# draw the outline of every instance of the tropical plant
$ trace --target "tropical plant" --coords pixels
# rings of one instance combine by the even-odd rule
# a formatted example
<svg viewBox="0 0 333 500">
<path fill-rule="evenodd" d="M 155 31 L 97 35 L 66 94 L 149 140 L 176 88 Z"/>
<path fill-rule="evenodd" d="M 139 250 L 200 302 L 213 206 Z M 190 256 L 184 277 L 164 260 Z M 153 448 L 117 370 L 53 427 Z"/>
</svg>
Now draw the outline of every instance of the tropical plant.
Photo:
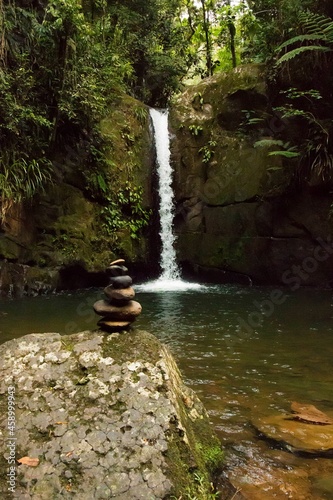
<svg viewBox="0 0 333 500">
<path fill-rule="evenodd" d="M 211 139 L 211 140 L 208 141 L 208 144 L 199 149 L 199 153 L 202 154 L 202 162 L 204 163 L 208 163 L 215 153 L 215 150 L 213 149 L 217 144 L 217 142 Z"/>
<path fill-rule="evenodd" d="M 131 182 L 126 181 L 126 183 L 111 194 L 106 194 L 105 199 L 105 205 L 101 212 L 102 222 L 102 226 L 105 232 L 112 238 L 115 245 L 118 245 L 118 232 L 122 230 L 129 230 L 130 236 L 133 240 L 137 240 L 143 228 L 147 226 L 151 215 L 151 211 L 143 207 L 143 191 L 141 187 L 134 186 Z"/>
<path fill-rule="evenodd" d="M 190 133 L 195 136 L 199 136 L 202 133 L 203 129 L 201 125 L 190 124 L 188 128 L 189 128 Z"/>
<path fill-rule="evenodd" d="M 262 139 L 254 143 L 254 148 L 274 148 L 278 147 L 280 149 L 275 149 L 267 154 L 270 156 L 282 156 L 288 158 L 292 158 L 299 157 L 300 153 L 297 150 L 297 146 L 291 146 L 290 142 L 285 142 L 281 140 L 267 139 Z"/>
<path fill-rule="evenodd" d="M 305 33 L 293 37 L 287 40 L 277 48 L 277 52 L 281 53 L 282 50 L 287 49 L 287 52 L 278 59 L 277 65 L 287 62 L 305 52 L 328 52 L 333 50 L 333 21 L 331 18 L 315 13 L 307 11 L 309 12 L 300 12 L 299 19 L 301 28 Z M 296 45 L 299 47 L 291 48 Z"/>
<path fill-rule="evenodd" d="M 38 192 L 43 190 L 46 184 L 52 181 L 53 168 L 51 162 L 43 158 L 38 160 L 21 157 L 12 160 L 12 164 L 4 151 L 0 157 L 0 192 L 1 212 L 2 222 L 5 223 L 7 218 L 8 213 L 13 204 L 30 199 Z"/>
<path fill-rule="evenodd" d="M 304 132 L 292 140 L 286 140 L 278 136 L 267 139 L 263 139 L 255 142 L 254 147 L 258 148 L 262 147 L 271 149 L 268 156 L 281 156 L 289 159 L 298 158 L 295 168 L 295 174 L 294 178 L 300 183 L 317 181 L 327 183 L 333 180 L 333 146 L 332 141 L 333 119 L 320 119 L 316 112 L 315 101 L 323 99 L 320 93 L 317 89 L 301 90 L 293 87 L 287 90 L 280 91 L 280 95 L 284 96 L 287 100 L 286 104 L 274 108 L 275 112 L 279 113 L 281 120 L 289 120 L 289 127 L 292 122 L 297 126 L 297 123 Z"/>
</svg>

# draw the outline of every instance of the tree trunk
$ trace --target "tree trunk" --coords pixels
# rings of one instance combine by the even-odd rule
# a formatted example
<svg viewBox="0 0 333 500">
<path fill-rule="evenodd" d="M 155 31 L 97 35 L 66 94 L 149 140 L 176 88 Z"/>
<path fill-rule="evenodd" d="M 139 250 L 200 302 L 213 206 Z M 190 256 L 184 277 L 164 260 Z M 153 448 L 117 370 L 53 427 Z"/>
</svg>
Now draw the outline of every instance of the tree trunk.
<svg viewBox="0 0 333 500">
<path fill-rule="evenodd" d="M 234 24 L 232 20 L 230 20 L 228 24 L 228 27 L 230 35 L 230 47 L 232 59 L 232 62 L 233 68 L 236 68 L 237 64 L 236 52 L 235 43 L 235 38 L 236 30 Z"/>
<path fill-rule="evenodd" d="M 212 56 L 211 39 L 210 26 L 209 19 L 209 15 L 206 9 L 206 5 L 205 0 L 201 0 L 202 8 L 203 24 L 203 28 L 205 36 L 206 54 L 206 60 L 207 76 L 211 76 L 213 74 L 212 63 Z"/>
<path fill-rule="evenodd" d="M 228 22 L 228 28 L 230 36 L 230 48 L 232 60 L 232 64 L 233 68 L 236 68 L 237 64 L 235 41 L 236 30 L 231 10 L 231 4 L 230 0 L 226 0 L 226 5 L 229 7 L 228 12 L 228 18 L 227 16 Z"/>
</svg>

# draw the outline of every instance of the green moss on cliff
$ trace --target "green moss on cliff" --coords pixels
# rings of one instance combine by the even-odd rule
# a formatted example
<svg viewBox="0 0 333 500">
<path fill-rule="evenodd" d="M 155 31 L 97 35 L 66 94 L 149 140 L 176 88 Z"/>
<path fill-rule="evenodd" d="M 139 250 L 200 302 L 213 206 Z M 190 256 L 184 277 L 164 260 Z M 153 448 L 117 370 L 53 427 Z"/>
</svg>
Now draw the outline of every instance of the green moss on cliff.
<svg viewBox="0 0 333 500">
<path fill-rule="evenodd" d="M 78 150 L 78 155 L 82 154 L 82 165 L 79 158 L 75 158 L 75 164 L 80 164 L 79 172 L 75 172 L 70 158 L 58 158 L 67 173 L 62 181 L 52 186 L 33 209 L 33 217 L 36 230 L 35 239 L 30 246 L 28 260 L 34 262 L 39 266 L 59 267 L 78 262 L 89 271 L 104 270 L 111 258 L 121 256 L 133 262 L 147 260 L 148 244 L 143 228 L 147 225 L 151 202 L 152 143 L 150 134 L 148 110 L 145 105 L 124 94 L 100 125 L 100 130 L 103 140 L 100 150 L 93 151 L 88 164 L 83 151 Z M 21 257 L 15 254 L 16 259 Z"/>
</svg>

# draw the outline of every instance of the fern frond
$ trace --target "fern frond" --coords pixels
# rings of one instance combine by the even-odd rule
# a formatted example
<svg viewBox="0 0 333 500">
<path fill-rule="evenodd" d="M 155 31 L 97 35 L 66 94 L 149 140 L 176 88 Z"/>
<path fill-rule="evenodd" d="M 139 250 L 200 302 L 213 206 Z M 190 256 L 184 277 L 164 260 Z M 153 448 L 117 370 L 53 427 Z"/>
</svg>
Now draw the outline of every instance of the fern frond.
<svg viewBox="0 0 333 500">
<path fill-rule="evenodd" d="M 312 45 L 308 46 L 303 46 L 293 50 L 285 54 L 280 58 L 278 60 L 276 64 L 279 65 L 292 59 L 304 52 L 313 51 L 318 51 L 325 52 L 332 51 L 333 49 L 323 46 Z"/>
<path fill-rule="evenodd" d="M 279 46 L 276 50 L 278 52 L 284 48 L 288 46 L 298 42 L 309 41 L 315 40 L 326 41 L 325 38 L 322 34 L 318 34 L 299 35 L 292 38 L 286 41 Z"/>
<path fill-rule="evenodd" d="M 300 14 L 299 19 L 305 30 L 310 34 L 318 34 L 320 33 L 325 34 L 326 30 L 330 31 L 333 27 L 333 23 L 332 19 L 323 15 L 317 14 L 308 11 Z"/>
<path fill-rule="evenodd" d="M 323 30 L 324 33 L 331 33 L 333 30 L 333 22 L 331 23 L 326 27 Z"/>
<path fill-rule="evenodd" d="M 328 43 L 332 43 L 333 45 L 333 25 L 331 26 L 329 30 L 325 30 L 325 37 Z"/>
<path fill-rule="evenodd" d="M 268 153 L 269 156 L 282 156 L 288 158 L 292 158 L 299 157 L 300 155 L 300 153 L 291 151 L 279 150 L 277 151 L 273 151 Z"/>
<path fill-rule="evenodd" d="M 254 144 L 255 149 L 256 148 L 261 147 L 265 147 L 279 146 L 283 147 L 284 145 L 283 141 L 279 140 L 269 139 L 263 139 L 258 141 L 257 140 Z"/>
</svg>

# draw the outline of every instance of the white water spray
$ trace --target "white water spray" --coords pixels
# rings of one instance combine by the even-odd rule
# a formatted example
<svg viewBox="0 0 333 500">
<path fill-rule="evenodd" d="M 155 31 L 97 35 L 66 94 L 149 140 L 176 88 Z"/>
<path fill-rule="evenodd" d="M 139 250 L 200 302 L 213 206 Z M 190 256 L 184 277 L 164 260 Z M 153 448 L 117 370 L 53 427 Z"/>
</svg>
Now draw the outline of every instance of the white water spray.
<svg viewBox="0 0 333 500">
<path fill-rule="evenodd" d="M 174 208 L 172 184 L 172 170 L 170 162 L 170 144 L 168 128 L 168 112 L 164 109 L 163 111 L 152 109 L 149 111 L 153 122 L 157 160 L 157 169 L 159 181 L 159 192 L 160 202 L 159 211 L 161 228 L 160 233 L 162 247 L 161 250 L 161 259 L 160 263 L 162 271 L 160 278 L 162 280 L 176 280 L 180 279 L 180 274 L 176 260 L 176 254 L 174 246 L 175 241 L 175 237 L 173 233 L 173 226 Z"/>
<path fill-rule="evenodd" d="M 173 232 L 173 226 L 174 208 L 172 184 L 172 168 L 170 162 L 170 143 L 168 127 L 168 110 L 160 110 L 150 109 L 150 115 L 153 123 L 157 160 L 157 169 L 159 181 L 159 196 L 160 200 L 159 211 L 161 230 L 160 229 L 161 245 L 161 252 L 160 263 L 162 272 L 158 280 L 139 286 L 140 290 L 153 290 L 157 291 L 197 289 L 202 285 L 186 282 L 181 279 L 180 272 L 177 264 L 175 248 L 175 236 Z"/>
</svg>

